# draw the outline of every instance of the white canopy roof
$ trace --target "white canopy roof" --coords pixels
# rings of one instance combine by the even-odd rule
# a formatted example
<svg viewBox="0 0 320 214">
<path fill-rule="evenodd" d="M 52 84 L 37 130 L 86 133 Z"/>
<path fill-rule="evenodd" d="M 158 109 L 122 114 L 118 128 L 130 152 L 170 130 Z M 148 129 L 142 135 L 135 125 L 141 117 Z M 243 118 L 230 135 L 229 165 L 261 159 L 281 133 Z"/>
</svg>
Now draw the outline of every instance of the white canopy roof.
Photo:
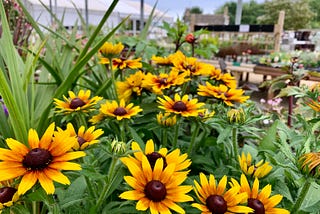
<svg viewBox="0 0 320 214">
<path fill-rule="evenodd" d="M 140 13 L 140 1 L 128 0 L 121 0 L 117 3 L 116 7 L 113 12 L 114 12 L 127 15 L 139 15 Z M 85 9 L 85 0 L 51 0 L 51 3 L 53 7 L 62 8 L 71 8 L 73 9 L 76 5 L 76 8 L 81 9 Z M 92 11 L 105 11 L 108 9 L 112 2 L 112 0 L 87 0 L 88 4 L 88 8 L 89 12 Z M 24 0 L 27 2 L 33 5 L 41 5 L 41 2 L 47 6 L 49 7 L 50 3 L 50 0 Z M 151 6 L 145 3 L 144 6 L 144 13 L 145 17 L 150 15 L 153 8 L 153 6 Z M 157 9 L 156 8 L 154 13 L 158 17 L 163 17 L 170 18 L 172 17 Z"/>
</svg>

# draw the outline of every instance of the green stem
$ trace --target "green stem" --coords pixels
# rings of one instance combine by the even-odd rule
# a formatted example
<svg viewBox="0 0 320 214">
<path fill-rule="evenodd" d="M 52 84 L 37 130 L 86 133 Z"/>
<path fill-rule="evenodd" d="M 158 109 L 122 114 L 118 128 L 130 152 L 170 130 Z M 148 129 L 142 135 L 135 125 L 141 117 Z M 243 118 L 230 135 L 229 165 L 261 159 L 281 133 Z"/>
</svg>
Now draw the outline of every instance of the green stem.
<svg viewBox="0 0 320 214">
<path fill-rule="evenodd" d="M 304 184 L 296 202 L 291 211 L 294 214 L 294 213 L 298 213 L 299 210 L 303 202 L 304 201 L 307 194 L 311 185 L 311 182 L 307 179 Z"/>
<path fill-rule="evenodd" d="M 235 160 L 237 160 L 238 152 L 238 141 L 237 137 L 238 133 L 238 129 L 235 127 L 233 127 L 232 132 L 232 139 L 233 149 L 233 153 Z"/>
<path fill-rule="evenodd" d="M 108 175 L 108 177 L 107 175 L 108 180 L 104 185 L 100 195 L 95 206 L 93 210 L 95 212 L 89 212 L 92 213 L 96 212 L 103 202 L 104 201 L 110 187 L 109 187 L 111 182 L 113 178 L 114 173 L 116 164 L 118 160 L 115 155 L 114 157 L 113 155 L 112 160 L 109 170 Z"/>
<path fill-rule="evenodd" d="M 126 121 L 125 120 L 121 120 L 119 123 L 120 133 L 120 137 L 122 142 L 126 142 L 126 136 L 125 131 L 126 127 L 125 129 L 126 125 Z"/>
<path fill-rule="evenodd" d="M 190 156 L 192 152 L 192 150 L 194 146 L 195 140 L 199 132 L 200 128 L 200 127 L 199 123 L 196 123 L 196 125 L 195 129 L 192 134 L 191 141 L 187 152 L 188 154 L 188 156 Z"/>
<path fill-rule="evenodd" d="M 177 121 L 177 123 L 175 127 L 175 130 L 173 143 L 172 146 L 173 144 L 173 149 L 177 148 L 177 144 L 179 132 L 180 124 L 180 118 L 178 118 Z"/>
<path fill-rule="evenodd" d="M 109 60 L 110 68 L 109 66 L 110 70 L 111 76 L 113 88 L 114 98 L 116 100 L 118 100 L 117 89 L 116 89 L 115 74 L 114 76 L 115 72 L 113 70 L 112 62 L 112 58 L 110 58 Z"/>
<path fill-rule="evenodd" d="M 168 132 L 167 134 L 167 128 L 165 127 L 166 128 L 162 128 L 161 131 L 161 143 L 163 148 L 165 148 L 167 145 L 168 137 L 167 136 Z"/>
</svg>

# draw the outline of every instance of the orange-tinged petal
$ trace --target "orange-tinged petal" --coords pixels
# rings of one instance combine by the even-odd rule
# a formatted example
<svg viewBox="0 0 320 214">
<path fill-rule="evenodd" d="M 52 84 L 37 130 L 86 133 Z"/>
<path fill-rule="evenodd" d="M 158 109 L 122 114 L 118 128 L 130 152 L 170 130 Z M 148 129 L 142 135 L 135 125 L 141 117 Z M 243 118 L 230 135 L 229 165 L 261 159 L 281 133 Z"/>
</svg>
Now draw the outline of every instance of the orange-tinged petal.
<svg viewBox="0 0 320 214">
<path fill-rule="evenodd" d="M 40 184 L 44 190 L 45 190 L 47 194 L 53 194 L 55 190 L 55 189 L 52 179 L 48 178 L 45 173 L 41 172 L 40 171 L 38 175 L 38 179 L 40 183 Z"/>
<path fill-rule="evenodd" d="M 217 191 L 216 194 L 219 195 L 223 195 L 224 191 L 225 192 L 227 181 L 227 176 L 223 176 L 219 182 L 217 187 Z"/>
<path fill-rule="evenodd" d="M 51 168 L 59 170 L 81 170 L 81 165 L 77 163 L 67 162 L 51 162 L 49 166 Z"/>
<path fill-rule="evenodd" d="M 40 148 L 47 149 L 48 149 L 50 144 L 52 140 L 53 135 L 55 126 L 55 123 L 51 123 L 41 138 L 39 144 Z"/>
<path fill-rule="evenodd" d="M 32 150 L 34 148 L 39 148 L 39 138 L 37 133 L 36 130 L 32 129 L 30 129 L 28 133 L 28 143 Z"/>
<path fill-rule="evenodd" d="M 29 150 L 25 145 L 14 139 L 10 138 L 9 138 L 5 140 L 7 141 L 6 142 L 9 148 L 13 151 L 22 155 L 22 156 L 26 155 L 29 151 Z"/>
<path fill-rule="evenodd" d="M 185 213 L 184 209 L 172 201 L 167 199 L 165 199 L 161 202 L 166 206 L 171 208 L 169 209 L 171 209 L 177 212 L 178 213 L 183 214 Z"/>
<path fill-rule="evenodd" d="M 175 164 L 169 164 L 163 171 L 161 175 L 160 179 L 162 183 L 167 184 L 171 179 L 171 178 L 173 175 L 175 168 Z M 161 158 L 157 160 L 162 160 L 162 158 Z M 175 178 L 178 179 L 178 177 Z"/>
<path fill-rule="evenodd" d="M 163 167 L 164 161 L 163 163 L 163 158 L 158 158 L 156 161 L 153 171 L 153 180 L 160 180 L 162 171 L 163 171 Z M 162 183 L 165 183 L 165 181 L 161 180 Z"/>
<path fill-rule="evenodd" d="M 63 162 L 76 159 L 82 157 L 83 157 L 87 154 L 85 152 L 81 151 L 77 151 L 73 152 L 69 152 L 62 155 L 54 158 L 54 162 Z"/>
<path fill-rule="evenodd" d="M 28 171 L 25 168 L 21 167 L 19 168 L 14 168 L 13 170 L 11 169 L 0 169 L 0 181 L 2 181 L 9 180 L 23 175 Z"/>
<path fill-rule="evenodd" d="M 142 192 L 135 190 L 131 190 L 129 191 L 123 192 L 119 197 L 123 199 L 132 200 L 139 200 L 144 197 L 145 197 L 145 194 Z"/>
<path fill-rule="evenodd" d="M 55 170 L 51 168 L 48 168 L 44 169 L 44 174 L 49 178 L 52 180 L 53 180 L 62 184 L 65 184 L 70 185 L 70 182 L 68 178 L 63 174 L 60 171 L 56 170 Z"/>
<path fill-rule="evenodd" d="M 38 177 L 38 173 L 33 171 L 26 173 L 22 178 L 19 185 L 18 189 L 18 193 L 19 195 L 23 195 L 25 193 L 34 186 L 37 181 Z"/>
<path fill-rule="evenodd" d="M 150 204 L 150 200 L 148 198 L 144 197 L 145 198 L 142 198 L 138 201 L 136 205 L 136 209 L 139 210 L 144 211 L 148 209 Z"/>
<path fill-rule="evenodd" d="M 142 168 L 144 175 L 147 180 L 148 183 L 150 181 L 153 180 L 152 170 L 150 165 L 149 161 L 146 156 L 143 156 L 142 159 Z"/>
<path fill-rule="evenodd" d="M 150 140 L 148 140 L 146 144 L 145 151 L 146 156 L 148 154 L 152 154 L 150 153 L 154 152 L 154 143 L 152 139 Z"/>
</svg>

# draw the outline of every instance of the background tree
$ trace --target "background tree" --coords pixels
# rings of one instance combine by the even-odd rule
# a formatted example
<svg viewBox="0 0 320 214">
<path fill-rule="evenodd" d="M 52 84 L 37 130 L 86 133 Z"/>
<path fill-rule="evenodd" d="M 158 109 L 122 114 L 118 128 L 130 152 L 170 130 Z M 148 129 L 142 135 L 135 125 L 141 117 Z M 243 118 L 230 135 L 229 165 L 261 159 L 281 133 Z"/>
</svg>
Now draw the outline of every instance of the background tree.
<svg viewBox="0 0 320 214">
<path fill-rule="evenodd" d="M 249 2 L 244 2 L 242 5 L 242 11 L 241 24 L 257 24 L 257 17 L 261 16 L 262 13 L 263 15 L 264 8 L 263 4 L 260 4 L 253 0 L 252 0 L 248 3 Z M 226 7 L 228 8 L 228 14 L 230 18 L 230 24 L 235 24 L 235 16 L 236 12 L 237 4 L 236 2 L 226 2 L 222 7 L 218 8 L 215 12 L 215 14 L 223 14 L 225 6 Z"/>
<path fill-rule="evenodd" d="M 309 3 L 311 11 L 314 13 L 314 16 L 312 20 L 311 21 L 311 27 L 314 28 L 320 28 L 320 12 L 319 14 L 320 8 L 320 1 L 318 0 L 308 0 L 310 1 Z"/>
<path fill-rule="evenodd" d="M 277 22 L 280 10 L 284 10 L 285 12 L 284 30 L 293 30 L 311 28 L 311 22 L 315 14 L 311 11 L 309 3 L 310 3 L 310 0 L 272 0 L 264 2 L 264 11 L 265 11 L 264 15 L 258 18 L 260 24 L 273 24 Z"/>
<path fill-rule="evenodd" d="M 196 7 L 193 7 L 190 9 L 190 13 L 193 14 L 202 14 L 203 12 L 203 11 L 200 7 L 194 6 Z"/>
</svg>

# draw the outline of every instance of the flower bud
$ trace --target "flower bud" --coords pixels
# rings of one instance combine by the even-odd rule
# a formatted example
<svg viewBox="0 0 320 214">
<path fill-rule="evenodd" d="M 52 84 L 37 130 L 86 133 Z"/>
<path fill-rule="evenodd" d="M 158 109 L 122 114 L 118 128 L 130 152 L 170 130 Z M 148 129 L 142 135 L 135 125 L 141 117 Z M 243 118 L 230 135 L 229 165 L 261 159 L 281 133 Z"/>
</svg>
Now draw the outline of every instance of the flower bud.
<svg viewBox="0 0 320 214">
<path fill-rule="evenodd" d="M 196 40 L 195 36 L 191 33 L 190 33 L 185 37 L 185 41 L 191 44 L 194 44 Z"/>
</svg>

